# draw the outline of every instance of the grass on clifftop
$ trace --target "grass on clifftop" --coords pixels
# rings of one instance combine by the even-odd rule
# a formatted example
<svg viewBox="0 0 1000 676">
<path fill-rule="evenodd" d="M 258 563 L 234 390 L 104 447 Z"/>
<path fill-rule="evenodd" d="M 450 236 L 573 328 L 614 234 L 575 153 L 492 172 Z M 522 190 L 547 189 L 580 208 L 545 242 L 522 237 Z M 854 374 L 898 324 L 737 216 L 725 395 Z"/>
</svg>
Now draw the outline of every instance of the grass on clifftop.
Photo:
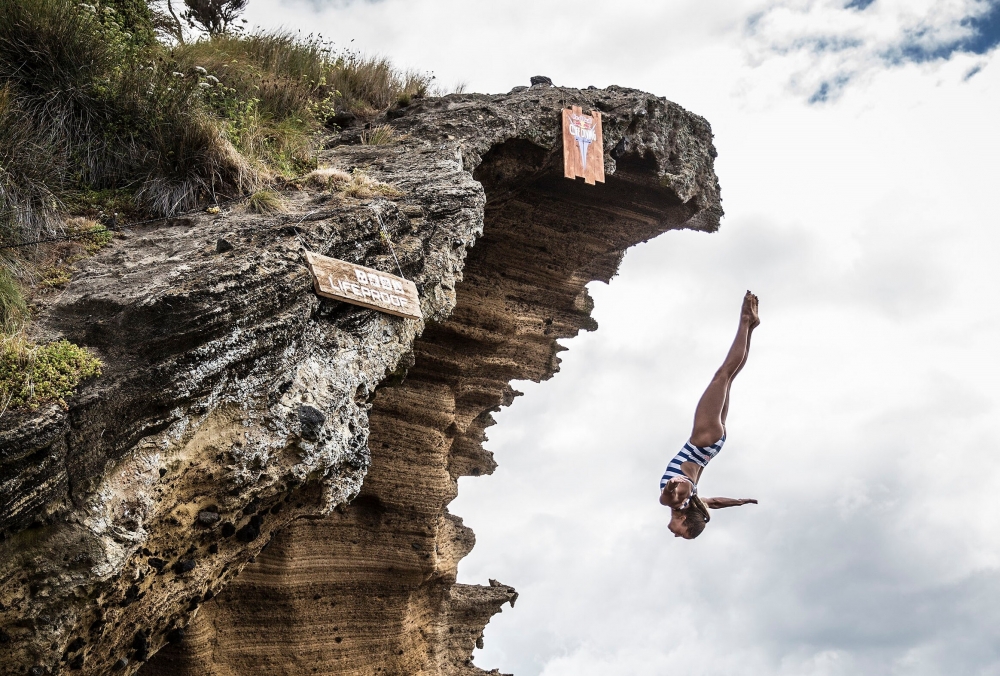
<svg viewBox="0 0 1000 676">
<path fill-rule="evenodd" d="M 425 94 L 432 79 L 427 75 L 397 72 L 387 60 L 334 50 L 323 41 L 283 33 L 223 34 L 182 45 L 167 45 L 156 40 L 149 9 L 142 0 L 105 0 L 88 4 L 71 0 L 0 0 L 0 242 L 23 241 L 59 230 L 58 215 L 68 211 L 93 216 L 100 210 L 127 210 L 139 215 L 169 215 L 195 207 L 214 197 L 253 193 L 276 175 L 295 176 L 316 167 L 313 155 L 316 134 L 345 112 L 367 121 L 397 101 Z"/>
<path fill-rule="evenodd" d="M 69 215 L 92 218 L 117 212 L 125 221 L 176 214 L 222 198 L 250 195 L 249 209 L 263 214 L 282 210 L 282 202 L 266 188 L 273 179 L 298 177 L 316 168 L 314 152 L 319 132 L 353 116 L 367 122 L 394 103 L 425 95 L 433 78 L 419 73 L 401 73 L 386 60 L 334 49 L 320 40 L 285 33 L 221 34 L 176 46 L 159 41 L 146 0 L 0 0 L 0 246 L 56 235 L 74 229 Z M 32 296 L 68 282 L 72 260 L 50 264 L 49 246 L 0 251 L 0 409 L 64 400 L 80 380 L 98 373 L 97 363 L 70 343 L 37 346 L 19 336 L 32 311 L 22 287 L 33 286 Z M 385 188 L 358 179 L 347 182 L 354 194 L 383 194 Z"/>
</svg>

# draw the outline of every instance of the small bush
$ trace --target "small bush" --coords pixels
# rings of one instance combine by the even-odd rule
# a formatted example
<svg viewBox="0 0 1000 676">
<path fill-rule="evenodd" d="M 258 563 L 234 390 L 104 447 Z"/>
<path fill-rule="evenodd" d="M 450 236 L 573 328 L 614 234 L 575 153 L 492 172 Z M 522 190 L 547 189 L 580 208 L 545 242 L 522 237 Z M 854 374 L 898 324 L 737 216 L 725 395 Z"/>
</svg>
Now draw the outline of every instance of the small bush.
<svg viewBox="0 0 1000 676">
<path fill-rule="evenodd" d="M 392 186 L 374 179 L 362 171 L 357 169 L 352 172 L 350 181 L 342 190 L 343 194 L 353 198 L 366 199 L 377 196 L 392 197 L 397 197 L 402 194 L 399 190 Z"/>
<path fill-rule="evenodd" d="M 258 32 L 247 35 L 224 34 L 178 47 L 175 51 L 181 69 L 188 73 L 205 72 L 202 81 L 205 99 L 218 117 L 226 121 L 228 138 L 249 158 L 288 176 L 315 168 L 310 162 L 313 155 L 316 134 L 341 111 L 348 111 L 363 119 L 370 119 L 400 98 L 422 96 L 427 92 L 431 77 L 415 73 L 399 73 L 385 59 L 348 52 L 337 53 L 327 44 L 315 38 L 302 39 L 285 32 Z"/>
<path fill-rule="evenodd" d="M 260 190 L 251 195 L 247 203 L 247 210 L 251 212 L 263 215 L 281 213 L 286 211 L 285 204 L 278 193 L 268 190 Z"/>
<path fill-rule="evenodd" d="M 291 178 L 314 170 L 318 134 L 347 111 L 366 121 L 395 103 L 425 95 L 433 78 L 414 72 L 400 73 L 384 58 L 362 56 L 355 52 L 337 52 L 317 38 L 302 39 L 287 33 L 217 34 L 189 44 L 167 45 L 155 40 L 159 20 L 143 0 L 0 0 L 0 244 L 32 240 L 64 230 L 62 215 L 119 214 L 122 221 L 180 213 L 228 197 L 255 193 L 278 174 Z M 395 194 L 391 187 L 354 178 L 341 181 L 331 174 L 326 182 L 354 195 Z M 16 314 L 9 287 L 0 301 L 1 321 Z M 366 142 L 379 145 L 389 140 L 389 131 L 375 128 Z M 53 284 L 64 284 L 66 271 L 44 277 Z M 10 280 L 10 262 L 0 262 Z"/>
<path fill-rule="evenodd" d="M 8 85 L 0 81 L 0 243 L 16 243 L 39 233 L 53 231 L 55 222 L 54 213 L 61 205 L 56 195 L 65 184 L 64 169 L 66 162 L 65 153 L 58 140 L 45 133 L 37 120 L 24 110 Z"/>
<path fill-rule="evenodd" d="M 34 345 L 21 336 L 0 338 L 0 411 L 25 407 L 33 410 L 38 408 L 41 404 L 54 401 L 65 407 L 67 398 L 72 395 L 81 381 L 87 378 L 100 375 L 102 363 L 85 349 L 63 340 L 44 345 Z"/>
<path fill-rule="evenodd" d="M 95 221 L 85 218 L 73 218 L 66 221 L 66 231 L 71 234 L 78 235 L 78 241 L 84 248 L 85 255 L 93 255 L 112 242 L 115 234 L 105 226 Z M 79 258 L 68 262 L 72 263 Z"/>
<path fill-rule="evenodd" d="M 39 268 L 40 279 L 36 282 L 37 287 L 43 290 L 60 289 L 70 282 L 72 277 L 72 270 L 66 265 L 54 265 L 50 266 Z"/>
<path fill-rule="evenodd" d="M 60 206 L 56 197 L 71 187 L 99 190 L 132 187 L 137 203 L 150 212 L 166 215 L 194 207 L 202 195 L 225 191 L 239 192 L 256 185 L 253 169 L 223 134 L 220 124 L 203 108 L 197 79 L 176 76 L 177 68 L 164 47 L 153 41 L 145 4 L 134 0 L 95 5 L 64 0 L 0 0 L 0 113 L 5 131 L 0 132 L 0 158 L 11 158 L 13 168 L 0 177 L 0 211 L 21 214 L 16 220 L 7 219 L 7 229 L 27 239 L 55 229 L 49 213 Z"/>
<path fill-rule="evenodd" d="M 362 132 L 360 139 L 362 145 L 378 146 L 389 145 L 397 139 L 393 128 L 389 125 L 378 125 L 368 130 Z"/>
<path fill-rule="evenodd" d="M 351 174 L 339 169 L 327 167 L 313 170 L 302 179 L 302 184 L 310 187 L 322 189 L 337 189 L 350 183 L 351 179 Z"/>
</svg>

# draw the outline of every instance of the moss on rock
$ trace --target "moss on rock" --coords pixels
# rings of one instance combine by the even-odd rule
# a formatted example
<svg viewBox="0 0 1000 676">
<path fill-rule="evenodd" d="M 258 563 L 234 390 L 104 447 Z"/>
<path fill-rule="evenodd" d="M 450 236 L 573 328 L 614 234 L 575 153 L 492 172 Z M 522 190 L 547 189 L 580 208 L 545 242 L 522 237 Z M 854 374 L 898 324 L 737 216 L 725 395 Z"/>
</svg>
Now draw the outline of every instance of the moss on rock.
<svg viewBox="0 0 1000 676">
<path fill-rule="evenodd" d="M 76 388 L 83 379 L 100 375 L 102 363 L 85 349 L 64 340 L 42 345 L 33 344 L 22 338 L 9 338 L 0 343 L 0 408 L 22 408 L 37 409 L 41 404 L 54 401 L 65 407 L 65 399 L 73 394 Z"/>
</svg>

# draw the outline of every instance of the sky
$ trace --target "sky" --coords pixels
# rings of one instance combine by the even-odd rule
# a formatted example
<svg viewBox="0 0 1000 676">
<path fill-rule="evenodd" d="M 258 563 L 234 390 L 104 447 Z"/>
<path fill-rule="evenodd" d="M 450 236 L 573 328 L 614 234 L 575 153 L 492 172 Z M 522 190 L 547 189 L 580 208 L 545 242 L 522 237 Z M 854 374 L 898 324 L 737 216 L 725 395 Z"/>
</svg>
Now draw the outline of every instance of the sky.
<svg viewBox="0 0 1000 676">
<path fill-rule="evenodd" d="M 599 330 L 565 341 L 561 372 L 545 383 L 515 383 L 524 395 L 499 414 L 487 445 L 500 463 L 492 477 L 463 478 L 451 510 L 476 531 L 477 547 L 459 566 L 460 582 L 483 583 L 493 577 L 519 590 L 517 605 L 492 619 L 474 663 L 519 676 L 663 675 L 711 676 L 1000 675 L 1000 427 L 997 423 L 1000 321 L 997 217 L 1000 3 L 968 0 L 703 0 L 595 2 L 426 0 L 336 1 L 252 0 L 246 16 L 252 24 L 321 33 L 341 47 L 389 56 L 400 67 L 432 71 L 443 89 L 465 83 L 469 92 L 505 92 L 539 74 L 571 87 L 625 85 L 665 96 L 711 121 L 726 216 L 718 233 L 672 232 L 630 250 L 611 285 L 591 284 Z M 749 362 L 733 386 L 727 445 L 701 477 L 701 494 L 757 498 L 760 504 L 719 511 L 697 541 L 674 540 L 667 528 L 670 512 L 658 504 L 658 480 L 667 462 L 688 438 L 694 406 L 732 341 L 744 290 L 759 294 L 762 325 L 755 331 Z M 658 312 L 647 312 L 634 290 L 661 288 Z"/>
</svg>

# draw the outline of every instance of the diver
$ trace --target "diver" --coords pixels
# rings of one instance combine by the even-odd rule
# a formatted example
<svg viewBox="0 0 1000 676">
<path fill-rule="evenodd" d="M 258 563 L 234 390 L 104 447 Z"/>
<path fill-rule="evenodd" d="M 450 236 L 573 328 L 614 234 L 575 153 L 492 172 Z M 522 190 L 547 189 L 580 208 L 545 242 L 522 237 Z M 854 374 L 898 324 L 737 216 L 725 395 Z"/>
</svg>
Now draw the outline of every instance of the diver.
<svg viewBox="0 0 1000 676">
<path fill-rule="evenodd" d="M 718 369 L 697 405 L 692 433 L 689 440 L 669 463 L 660 483 L 660 504 L 671 508 L 670 530 L 677 537 L 692 539 L 701 534 L 710 520 L 709 510 L 757 503 L 757 499 L 739 499 L 718 497 L 702 498 L 698 495 L 698 482 L 705 467 L 721 450 L 726 439 L 726 424 L 732 381 L 745 365 L 748 356 L 752 332 L 759 324 L 757 297 L 748 290 L 743 299 L 738 332 L 722 366 Z"/>
</svg>

